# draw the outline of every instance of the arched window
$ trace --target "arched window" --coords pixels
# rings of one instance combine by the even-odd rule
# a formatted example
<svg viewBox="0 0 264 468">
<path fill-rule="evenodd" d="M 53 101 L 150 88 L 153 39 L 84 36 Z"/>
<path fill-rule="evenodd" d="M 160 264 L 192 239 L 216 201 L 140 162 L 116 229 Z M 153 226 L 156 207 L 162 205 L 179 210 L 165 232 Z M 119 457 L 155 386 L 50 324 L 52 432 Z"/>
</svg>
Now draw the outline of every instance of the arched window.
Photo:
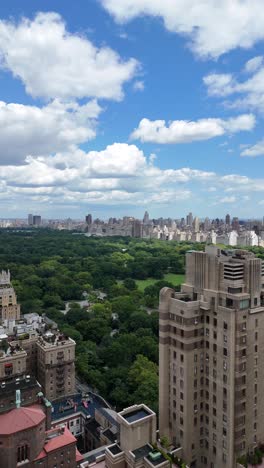
<svg viewBox="0 0 264 468">
<path fill-rule="evenodd" d="M 22 445 L 17 448 L 17 463 L 20 463 L 25 461 L 29 459 L 29 446 L 26 444 Z"/>
</svg>

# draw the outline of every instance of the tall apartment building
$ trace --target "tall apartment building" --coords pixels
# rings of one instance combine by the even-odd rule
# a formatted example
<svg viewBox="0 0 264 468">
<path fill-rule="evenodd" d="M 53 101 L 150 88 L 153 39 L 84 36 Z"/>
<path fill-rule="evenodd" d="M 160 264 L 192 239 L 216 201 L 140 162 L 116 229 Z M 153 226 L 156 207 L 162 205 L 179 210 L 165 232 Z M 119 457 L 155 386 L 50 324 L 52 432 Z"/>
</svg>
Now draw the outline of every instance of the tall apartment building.
<svg viewBox="0 0 264 468">
<path fill-rule="evenodd" d="M 264 262 L 248 251 L 238 250 L 223 251 L 216 247 L 207 246 L 205 252 L 190 251 L 186 255 L 186 281 L 180 294 L 169 288 L 162 288 L 160 295 L 159 325 L 160 329 L 159 396 L 160 435 L 167 435 L 174 444 L 182 447 L 183 457 L 190 467 L 235 468 L 238 457 L 254 450 L 258 444 L 264 442 Z"/>
<path fill-rule="evenodd" d="M 2 271 L 0 274 L 0 324 L 4 323 L 5 320 L 18 320 L 20 317 L 20 307 L 17 303 L 17 299 L 16 294 L 12 285 L 10 277 L 10 272 Z"/>
<path fill-rule="evenodd" d="M 40 337 L 38 338 L 37 345 L 37 377 L 43 389 L 45 396 L 50 400 L 54 400 L 75 393 L 75 366 L 74 362 L 75 358 L 75 342 L 70 338 L 68 338 L 59 333 L 48 332 Z"/>
</svg>

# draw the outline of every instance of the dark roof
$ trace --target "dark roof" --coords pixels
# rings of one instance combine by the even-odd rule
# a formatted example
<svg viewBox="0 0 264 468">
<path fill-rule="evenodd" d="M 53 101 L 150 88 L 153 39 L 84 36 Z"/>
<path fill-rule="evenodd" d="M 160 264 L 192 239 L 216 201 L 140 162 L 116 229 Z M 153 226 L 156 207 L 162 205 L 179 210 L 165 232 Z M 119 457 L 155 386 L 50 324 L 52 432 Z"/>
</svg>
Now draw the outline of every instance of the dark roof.
<svg viewBox="0 0 264 468">
<path fill-rule="evenodd" d="M 94 419 L 87 421 L 85 427 L 93 434 L 96 438 L 100 439 L 100 434 L 98 430 L 100 428 L 100 424 Z"/>
<path fill-rule="evenodd" d="M 150 445 L 145 445 L 141 447 L 132 451 L 133 455 L 134 454 L 136 461 L 140 459 L 148 456 L 151 451 L 152 453 L 153 449 Z"/>
<path fill-rule="evenodd" d="M 144 418 L 145 417 L 150 415 L 149 411 L 148 413 L 144 408 L 140 408 L 142 409 L 132 411 L 129 413 L 122 414 L 122 417 L 127 421 L 130 423 L 132 423 Z"/>
<path fill-rule="evenodd" d="M 101 410 L 102 404 L 96 398 L 92 397 L 86 408 L 82 403 L 83 399 L 81 393 L 76 394 L 71 396 L 71 397 L 60 399 L 60 401 L 53 401 L 52 404 L 53 409 L 52 416 L 52 421 L 60 419 L 68 416 L 73 414 L 77 412 L 81 412 L 84 416 L 88 416 L 95 417 L 95 410 Z M 73 403 L 76 404 L 76 408 L 74 405 L 68 405 L 69 400 L 72 400 Z"/>
<path fill-rule="evenodd" d="M 90 452 L 89 451 L 86 456 L 86 454 L 83 455 L 84 460 L 90 462 L 88 463 L 92 463 L 95 462 L 97 458 L 105 453 L 105 447 L 102 447 L 102 450 L 95 449 L 97 450 L 93 451 L 95 453 L 93 453 L 89 455 Z"/>
<path fill-rule="evenodd" d="M 110 442 L 114 443 L 117 439 L 117 434 L 114 434 L 109 428 L 104 431 L 103 430 L 103 434 L 107 437 Z"/>
<path fill-rule="evenodd" d="M 114 445 L 113 445 L 109 447 L 108 448 L 109 452 L 110 450 L 113 455 L 117 455 L 117 454 L 122 452 L 121 448 L 116 444 Z"/>
<path fill-rule="evenodd" d="M 106 419 L 113 425 L 117 427 L 119 427 L 119 424 L 117 422 L 109 412 L 106 408 L 100 407 L 102 408 L 97 408 L 98 411 L 105 416 Z"/>
<path fill-rule="evenodd" d="M 16 378 L 9 381 L 8 380 L 5 382 L 5 386 L 2 387 L 0 384 L 0 398 L 3 394 L 5 396 L 10 393 L 14 394 L 17 389 L 21 390 L 22 391 L 26 389 L 37 387 L 39 391 L 40 385 L 35 378 L 36 377 L 31 377 L 28 379 L 22 379 L 21 377 L 19 383 L 16 382 Z"/>
</svg>

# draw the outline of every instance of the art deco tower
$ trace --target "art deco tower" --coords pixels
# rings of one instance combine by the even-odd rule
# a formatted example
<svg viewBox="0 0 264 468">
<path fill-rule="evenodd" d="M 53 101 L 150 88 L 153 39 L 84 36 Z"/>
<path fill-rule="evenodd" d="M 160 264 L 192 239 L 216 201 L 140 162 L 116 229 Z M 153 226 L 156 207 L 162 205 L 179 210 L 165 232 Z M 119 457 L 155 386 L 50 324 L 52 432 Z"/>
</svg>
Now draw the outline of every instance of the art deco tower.
<svg viewBox="0 0 264 468">
<path fill-rule="evenodd" d="M 160 295 L 160 360 L 159 364 L 160 376 L 159 391 L 160 435 L 168 435 L 174 445 L 181 445 L 183 452 L 183 458 L 191 467 L 234 468 L 238 457 L 256 448 L 258 444 L 264 442 L 264 263 L 250 252 L 240 250 L 222 251 L 216 247 L 207 246 L 205 253 L 192 251 L 186 254 L 186 281 L 180 294 L 169 288 L 162 289 Z"/>
</svg>

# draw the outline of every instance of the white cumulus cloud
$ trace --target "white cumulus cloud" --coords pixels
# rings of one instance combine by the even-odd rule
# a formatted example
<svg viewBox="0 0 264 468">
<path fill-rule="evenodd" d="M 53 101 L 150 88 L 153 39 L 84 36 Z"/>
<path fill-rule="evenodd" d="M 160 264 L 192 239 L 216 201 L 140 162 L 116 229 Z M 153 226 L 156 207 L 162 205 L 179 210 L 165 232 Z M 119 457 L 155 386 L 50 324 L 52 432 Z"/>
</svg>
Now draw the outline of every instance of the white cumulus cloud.
<svg viewBox="0 0 264 468">
<path fill-rule="evenodd" d="M 33 20 L 25 18 L 18 22 L 0 20 L 0 64 L 3 69 L 11 71 L 13 75 L 21 80 L 25 86 L 27 93 L 35 97 L 71 99 L 89 97 L 119 100 L 123 98 L 123 86 L 126 82 L 134 77 L 138 67 L 138 62 L 132 58 L 125 61 L 113 50 L 108 47 L 98 48 L 86 37 L 68 32 L 60 14 L 52 13 L 38 13 Z"/>
<path fill-rule="evenodd" d="M 229 107 L 257 110 L 263 113 L 264 109 L 264 64 L 263 57 L 257 56 L 245 63 L 245 68 L 249 75 L 245 80 L 240 80 L 235 76 L 231 74 L 221 74 L 213 73 L 204 77 L 204 82 L 207 87 L 208 93 L 210 96 L 223 97 L 232 97 L 227 103 Z"/>
<path fill-rule="evenodd" d="M 96 134 L 96 120 L 102 110 L 95 100 L 83 105 L 79 105 L 75 102 L 63 103 L 57 100 L 55 100 L 43 107 L 30 106 L 13 103 L 6 103 L 0 100 L 0 164 L 21 164 L 28 155 L 47 155 L 61 151 L 66 151 L 73 145 L 79 144 L 94 138 Z"/>
<path fill-rule="evenodd" d="M 229 133 L 235 133 L 241 131 L 249 131 L 253 129 L 255 125 L 255 117 L 251 114 L 247 114 L 225 120 L 214 118 L 202 119 L 195 121 L 178 120 L 170 122 L 167 126 L 165 120 L 150 121 L 149 119 L 145 118 L 141 120 L 138 127 L 132 132 L 131 137 L 133 139 L 138 139 L 144 142 L 149 142 L 165 144 L 188 143 L 194 141 L 206 140 Z"/>
<path fill-rule="evenodd" d="M 203 1 L 191 0 L 100 0 L 102 5 L 114 16 L 117 21 L 121 23 L 129 21 L 136 17 L 145 15 L 161 18 L 165 26 L 169 31 L 177 33 L 189 38 L 191 48 L 200 56 L 207 56 L 215 58 L 229 51 L 238 47 L 247 49 L 251 47 L 256 43 L 264 38 L 264 12 L 262 0 L 203 0 Z"/>
<path fill-rule="evenodd" d="M 241 156 L 250 157 L 264 156 L 264 140 L 262 140 L 253 145 L 248 147 L 241 152 Z"/>
</svg>

